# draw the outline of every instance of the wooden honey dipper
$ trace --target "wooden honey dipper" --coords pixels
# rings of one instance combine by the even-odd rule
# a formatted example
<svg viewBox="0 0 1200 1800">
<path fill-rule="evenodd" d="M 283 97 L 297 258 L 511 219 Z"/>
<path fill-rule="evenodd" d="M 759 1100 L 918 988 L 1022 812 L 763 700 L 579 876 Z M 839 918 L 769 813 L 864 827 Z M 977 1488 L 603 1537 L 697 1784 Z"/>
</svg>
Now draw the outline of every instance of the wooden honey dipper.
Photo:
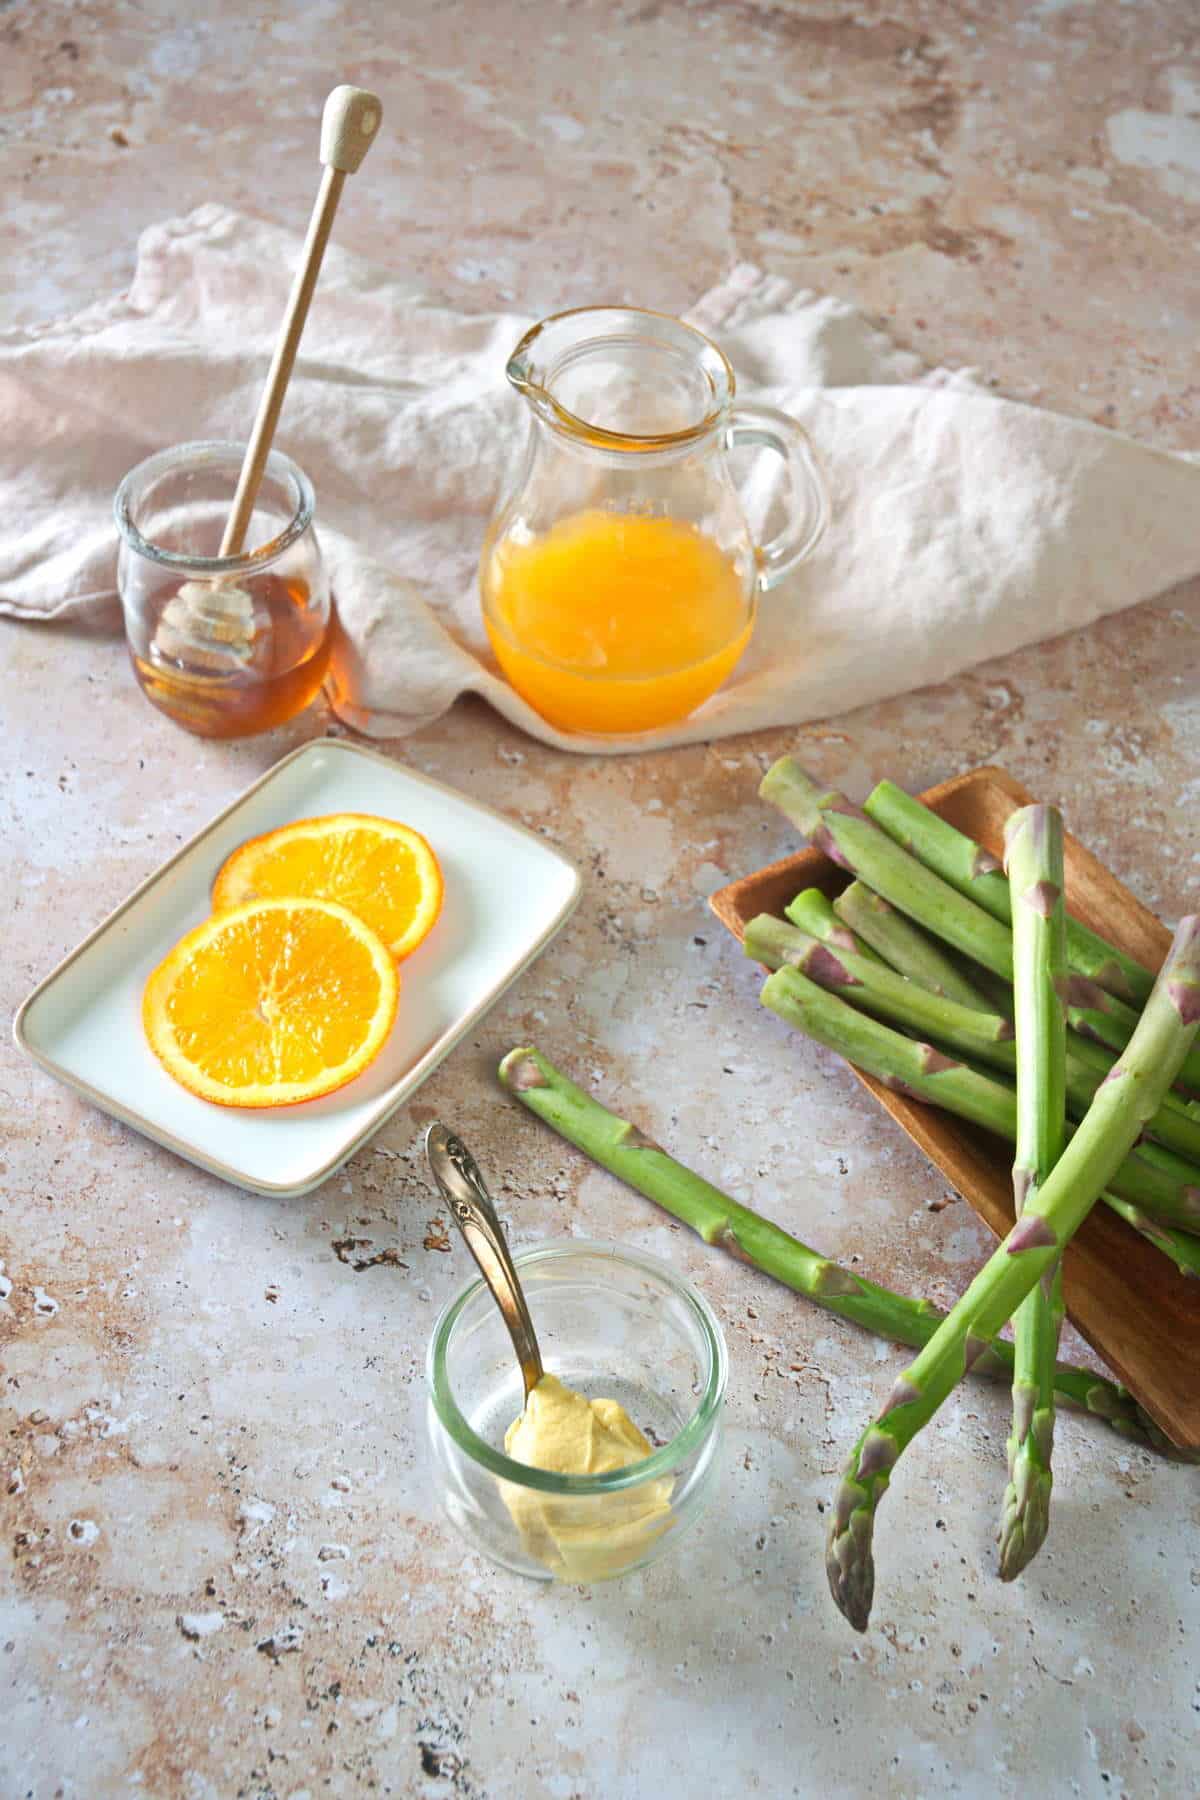
<svg viewBox="0 0 1200 1800">
<path fill-rule="evenodd" d="M 346 177 L 357 171 L 378 132 L 383 110 L 377 94 L 342 84 L 330 92 L 322 114 L 320 155 L 323 171 L 296 274 L 284 314 L 264 388 L 242 462 L 234 499 L 217 554 L 222 557 L 238 555 L 242 550 Z M 187 581 L 164 610 L 155 635 L 159 653 L 170 657 L 182 650 L 211 648 L 238 662 L 248 661 L 252 651 L 253 603 L 250 594 L 218 577 L 214 582 Z"/>
</svg>

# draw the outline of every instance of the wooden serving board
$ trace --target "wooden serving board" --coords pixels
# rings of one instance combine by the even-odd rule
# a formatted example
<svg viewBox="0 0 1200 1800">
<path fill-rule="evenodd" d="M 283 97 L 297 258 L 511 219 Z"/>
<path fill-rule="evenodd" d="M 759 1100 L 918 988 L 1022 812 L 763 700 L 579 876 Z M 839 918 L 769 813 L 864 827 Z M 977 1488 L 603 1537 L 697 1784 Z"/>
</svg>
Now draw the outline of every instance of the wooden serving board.
<svg viewBox="0 0 1200 1800">
<path fill-rule="evenodd" d="M 1073 1323 L 1177 1445 L 1200 1451 L 1200 1283 L 1183 1278 L 1169 1260 L 1106 1208 L 1098 1205 L 1066 1251 L 1064 1270 L 1066 1306 Z M 990 1134 L 929 1105 L 893 1092 L 857 1068 L 858 1077 L 999 1237 L 1012 1225 L 1011 1147 Z M 1172 935 L 1095 856 L 1068 834 L 1065 840 L 1066 898 L 1071 913 L 1150 969 L 1159 967 Z M 786 904 L 804 887 L 817 886 L 833 897 L 851 878 L 819 851 L 808 849 L 730 884 L 711 896 L 711 909 L 740 942 L 749 919 L 762 912 L 783 916 Z M 1003 850 L 1003 825 L 1011 812 L 1035 798 L 1002 769 L 987 766 L 938 785 L 920 796 L 926 805 L 998 856 Z"/>
</svg>

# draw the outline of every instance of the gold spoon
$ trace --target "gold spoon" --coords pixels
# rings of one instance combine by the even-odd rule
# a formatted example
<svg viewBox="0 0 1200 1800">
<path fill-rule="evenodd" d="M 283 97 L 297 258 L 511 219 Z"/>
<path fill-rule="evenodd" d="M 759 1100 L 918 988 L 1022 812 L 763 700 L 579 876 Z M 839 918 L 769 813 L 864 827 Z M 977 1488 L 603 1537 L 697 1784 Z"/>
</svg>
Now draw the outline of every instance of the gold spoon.
<svg viewBox="0 0 1200 1800">
<path fill-rule="evenodd" d="M 493 1203 L 474 1158 L 461 1139 L 437 1121 L 428 1128 L 425 1145 L 433 1175 L 470 1252 L 496 1302 L 510 1336 L 519 1363 L 527 1399 L 544 1374 L 543 1363 L 527 1303 Z"/>
</svg>

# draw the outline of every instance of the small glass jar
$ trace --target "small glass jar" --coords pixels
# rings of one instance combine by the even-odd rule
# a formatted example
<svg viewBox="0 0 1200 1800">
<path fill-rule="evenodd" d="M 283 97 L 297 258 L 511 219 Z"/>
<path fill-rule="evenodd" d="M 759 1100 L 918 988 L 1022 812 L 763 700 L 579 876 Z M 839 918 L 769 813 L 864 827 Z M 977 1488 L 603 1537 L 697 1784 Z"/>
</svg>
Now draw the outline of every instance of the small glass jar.
<svg viewBox="0 0 1200 1800">
<path fill-rule="evenodd" d="M 277 450 L 270 453 L 245 538 L 250 550 L 227 557 L 218 553 L 235 494 L 244 448 L 233 443 L 197 442 L 173 447 L 148 458 L 127 474 L 115 496 L 114 513 L 119 534 L 118 583 L 129 650 L 136 678 L 149 700 L 178 723 L 203 737 L 232 738 L 268 730 L 301 712 L 318 694 L 327 670 L 331 646 L 332 610 L 329 584 L 313 524 L 314 492 L 301 468 Z"/>
<path fill-rule="evenodd" d="M 489 1290 L 476 1279 L 446 1306 L 435 1327 L 427 1358 L 427 1424 L 440 1498 L 452 1523 L 476 1550 L 510 1570 L 536 1579 L 591 1583 L 646 1565 L 676 1544 L 699 1516 L 716 1486 L 727 1361 L 723 1335 L 712 1310 L 696 1290 L 659 1259 L 627 1248 L 569 1239 L 515 1255 L 548 1372 L 590 1399 L 615 1398 L 655 1447 L 651 1456 L 620 1469 L 594 1475 L 562 1475 L 512 1460 L 503 1450 L 505 1430 L 523 1411 L 524 1394 L 510 1339 Z"/>
</svg>

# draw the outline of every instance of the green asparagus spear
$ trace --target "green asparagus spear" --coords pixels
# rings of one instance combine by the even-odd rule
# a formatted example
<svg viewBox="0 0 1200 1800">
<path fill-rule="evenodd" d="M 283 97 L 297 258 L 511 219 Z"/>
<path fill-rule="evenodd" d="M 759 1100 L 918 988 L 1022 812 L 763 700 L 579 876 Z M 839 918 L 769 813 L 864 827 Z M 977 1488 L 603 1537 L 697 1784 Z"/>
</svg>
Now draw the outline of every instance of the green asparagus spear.
<svg viewBox="0 0 1200 1800">
<path fill-rule="evenodd" d="M 781 810 L 822 851 L 906 915 L 927 926 L 948 943 L 1011 982 L 1013 973 L 1011 932 L 904 851 L 838 791 L 823 789 L 789 756 L 774 763 L 760 785 L 759 794 Z"/>
<path fill-rule="evenodd" d="M 792 758 L 786 757 L 771 766 L 758 792 L 786 814 L 812 843 L 919 924 L 1008 981 L 1012 980 L 1011 931 L 920 863 L 836 790 L 824 790 Z M 1128 1042 L 1137 1021 L 1137 1011 L 1084 976 L 1067 976 L 1068 1025 L 1119 1052 Z M 1180 1086 L 1200 1092 L 1200 1049 L 1190 1051 L 1180 1070 Z"/>
<path fill-rule="evenodd" d="M 1012 913 L 1008 885 L 994 856 L 888 779 L 877 785 L 864 804 L 864 810 L 887 834 L 958 891 L 974 901 L 1002 923 L 1011 923 Z M 1066 925 L 1068 965 L 1117 997 L 1140 1004 L 1147 998 L 1153 983 L 1153 974 L 1068 914 Z"/>
<path fill-rule="evenodd" d="M 762 914 L 748 922 L 743 942 L 747 955 L 773 969 L 786 965 L 796 967 L 827 990 L 843 995 L 857 1007 L 965 1056 L 1015 1074 L 1018 1062 L 1012 1024 L 1001 1015 L 957 1004 L 896 973 L 879 962 L 870 962 L 842 940 L 821 942 L 772 915 Z M 1073 1116 L 1082 1117 L 1116 1058 L 1100 1046 L 1070 1033 L 1066 1057 L 1067 1096 Z M 1200 1120 L 1179 1097 L 1169 1094 L 1146 1129 L 1160 1144 L 1200 1163 Z M 1193 1209 L 1195 1229 L 1200 1230 L 1200 1203 Z M 1193 1180 L 1200 1187 L 1200 1167 L 1195 1169 Z"/>
<path fill-rule="evenodd" d="M 780 921 L 763 914 L 746 925 L 746 952 L 773 969 L 788 964 L 812 975 L 802 955 L 807 945 L 803 935 L 882 964 L 882 959 L 838 917 L 826 894 L 813 887 L 799 894 L 786 910 L 800 930 L 792 930 L 786 940 L 779 940 Z M 1160 1223 L 1133 1203 L 1106 1189 L 1104 1203 L 1171 1260 L 1183 1276 L 1200 1277 L 1200 1237 Z M 1068 1097 L 1079 1117 L 1116 1059 L 1102 1047 L 1071 1033 L 1067 1063 Z M 1148 1129 L 1186 1156 L 1200 1159 L 1200 1104 L 1185 1102 L 1169 1093 Z M 999 1066 L 1009 1067 L 1000 1057 L 1011 1052 L 1015 1071 L 1015 1047 L 984 1019 L 984 1040 L 973 1038 L 973 1053 L 987 1060 L 982 1044 Z M 949 1041 L 944 1031 L 930 1026 L 928 1035 Z M 912 1023 L 912 1016 L 896 1014 L 897 1023 Z M 954 1046 L 972 1054 L 972 1046 L 965 1041 Z M 912 999 L 912 981 L 905 983 L 906 997 Z M 1200 1230 L 1200 1206 L 1195 1227 Z M 754 943 L 752 933 L 762 933 Z M 853 996 L 862 1005 L 862 995 Z"/>
<path fill-rule="evenodd" d="M 944 950 L 901 913 L 860 881 L 853 881 L 834 901 L 834 914 L 880 954 L 892 969 L 934 992 L 963 1005 L 987 1012 L 996 1011 L 978 985 L 963 975 Z"/>
<path fill-rule="evenodd" d="M 1012 814 L 1005 831 L 1005 865 L 1012 898 L 1017 1086 L 1017 1131 L 1013 1172 L 1015 1212 L 1018 1219 L 1045 1182 L 1063 1151 L 1066 1133 L 1066 1025 L 1059 991 L 1066 958 L 1062 821 L 1053 807 L 1031 806 Z M 1009 1479 L 1004 1495 L 999 1534 L 999 1558 L 1001 1579 L 1013 1580 L 1038 1552 L 1048 1530 L 1053 1477 L 1051 1463 L 1054 1427 L 1054 1372 L 1064 1311 L 1061 1257 L 1028 1292 L 1013 1317 L 1015 1357 L 1012 1428 L 1007 1444 Z"/>
<path fill-rule="evenodd" d="M 854 952 L 868 960 L 883 964 L 884 957 L 847 923 L 840 920 L 829 897 L 820 889 L 812 887 L 798 893 L 785 909 L 787 917 L 796 928 L 823 943 Z"/>
<path fill-rule="evenodd" d="M 939 1106 L 1012 1142 L 1016 1135 L 1016 1098 L 1012 1088 L 922 1042 L 917 1042 L 864 1015 L 793 968 L 781 968 L 762 989 L 762 1001 L 787 1022 L 894 1090 Z M 1123 1159 L 1108 1186 L 1161 1223 L 1200 1234 L 1200 1171 L 1157 1144 L 1141 1143 Z"/>
<path fill-rule="evenodd" d="M 834 1600 L 856 1630 L 866 1630 L 874 1588 L 872 1541 L 875 1511 L 902 1451 L 933 1415 L 973 1361 L 976 1345 L 986 1345 L 1055 1262 L 1117 1169 L 1170 1084 L 1200 1022 L 1200 915 L 1182 920 L 1137 1029 L 1079 1129 L 1044 1183 L 1028 1196 L 1022 1215 L 913 1363 L 897 1380 L 880 1412 L 857 1441 L 839 1487 L 828 1539 L 827 1568 Z M 787 969 L 769 977 L 766 987 L 804 980 Z"/>
<path fill-rule="evenodd" d="M 1103 1197 L 1105 1204 L 1170 1259 L 1183 1277 L 1200 1278 L 1200 1237 L 1161 1224 L 1134 1204 L 1107 1190 Z"/>
<path fill-rule="evenodd" d="M 1160 1223 L 1194 1235 L 1200 1234 L 1200 1185 L 1196 1167 L 1160 1144 L 1142 1141 L 1126 1158 L 1111 1185 L 1115 1193 L 1137 1205 Z"/>
<path fill-rule="evenodd" d="M 1067 1089 L 1069 1110 L 1076 1117 L 1080 1117 L 1116 1060 L 1112 1051 L 1073 1032 L 1067 1032 Z M 1179 1156 L 1200 1165 L 1200 1117 L 1179 1094 L 1172 1092 L 1166 1095 L 1155 1117 L 1147 1127 L 1148 1135 Z"/>
<path fill-rule="evenodd" d="M 931 948 L 939 963 L 944 960 L 934 941 L 857 880 L 831 903 L 819 889 L 806 890 L 785 910 L 799 927 L 828 943 L 840 922 L 843 927 L 864 926 L 837 941 L 863 955 L 869 953 L 914 984 L 949 995 L 949 990 L 925 954 Z M 1067 1042 L 1067 1097 L 1072 1116 L 1081 1117 L 1117 1056 L 1091 1027 L 1091 1012 L 1067 1005 L 1068 1023 L 1079 1023 L 1080 1030 L 1071 1030 Z M 1150 1136 L 1178 1155 L 1200 1165 L 1200 1103 L 1171 1092 L 1148 1129 Z M 1006 1070 L 1015 1071 L 1015 1048 L 987 1022 L 983 1036 L 991 1046 L 985 1055 L 980 1050 L 978 1037 L 961 1043 L 933 1023 L 921 1023 L 896 1013 L 896 1023 L 916 1029 Z M 1012 990 L 1000 977 L 980 968 L 961 998 L 964 1005 L 1008 1020 L 1012 1015 Z M 1088 983 L 1086 993 L 1108 1005 L 1110 998 Z M 1068 978 L 1068 996 L 1083 986 L 1082 978 Z M 1127 1031 L 1117 1026 L 1114 1039 L 1121 1045 L 1127 1040 Z M 875 938 L 874 951 L 865 939 L 868 929 Z M 1135 1015 L 1125 1007 L 1130 1031 Z M 777 966 L 764 954 L 757 959 Z"/>
<path fill-rule="evenodd" d="M 1118 1051 L 1128 1042 L 1138 1017 L 1136 1008 L 1113 996 L 1095 982 L 1069 971 L 1064 988 L 1067 1021 L 1072 1031 L 1079 1036 Z M 1178 1085 L 1190 1094 L 1200 1088 L 1200 1051 L 1194 1048 L 1185 1059 L 1180 1073 Z"/>
<path fill-rule="evenodd" d="M 644 1134 L 577 1087 L 535 1048 L 518 1046 L 505 1055 L 498 1070 L 500 1082 L 536 1116 L 587 1155 L 694 1231 L 705 1244 L 725 1251 L 812 1300 L 818 1306 L 887 1339 L 918 1348 L 929 1342 L 944 1316 L 930 1301 L 898 1295 L 830 1261 L 752 1210 L 732 1199 L 677 1161 Z M 1055 1369 L 1055 1392 L 1060 1403 L 1102 1418 L 1122 1435 L 1177 1458 L 1194 1459 L 1176 1449 L 1122 1386 L 1090 1371 L 1064 1364 Z M 971 1374 L 1011 1381 L 1014 1346 L 999 1337 L 973 1361 Z"/>
<path fill-rule="evenodd" d="M 761 913 L 747 923 L 744 936 L 745 954 L 773 969 L 784 966 L 798 967 L 818 984 L 840 994 L 872 1014 L 946 1043 L 970 1057 L 991 1063 L 1011 1073 L 1016 1069 L 1016 1054 L 1012 1023 L 999 1015 L 953 1001 L 897 973 L 880 961 L 870 961 L 846 942 L 820 941 L 775 916 Z"/>
</svg>

